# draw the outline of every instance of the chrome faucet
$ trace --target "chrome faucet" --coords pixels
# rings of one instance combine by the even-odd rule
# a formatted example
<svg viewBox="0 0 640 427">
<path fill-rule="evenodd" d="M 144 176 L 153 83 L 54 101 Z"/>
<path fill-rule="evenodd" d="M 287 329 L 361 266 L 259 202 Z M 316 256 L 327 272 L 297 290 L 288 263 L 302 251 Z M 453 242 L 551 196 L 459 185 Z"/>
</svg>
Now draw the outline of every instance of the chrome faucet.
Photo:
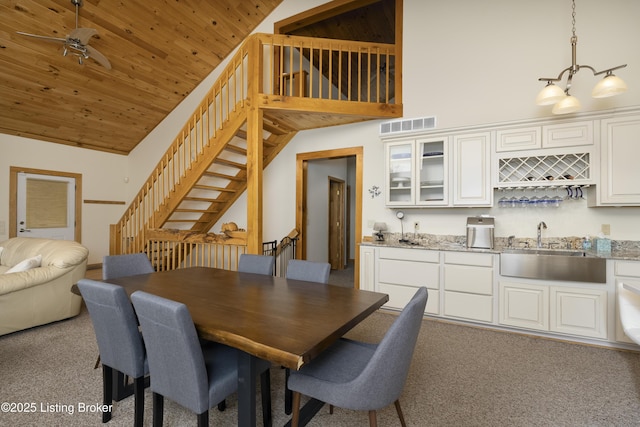
<svg viewBox="0 0 640 427">
<path fill-rule="evenodd" d="M 537 229 L 537 248 L 541 248 L 542 246 L 542 229 L 547 229 L 547 226 L 545 222 L 542 221 L 538 224 Z"/>
</svg>

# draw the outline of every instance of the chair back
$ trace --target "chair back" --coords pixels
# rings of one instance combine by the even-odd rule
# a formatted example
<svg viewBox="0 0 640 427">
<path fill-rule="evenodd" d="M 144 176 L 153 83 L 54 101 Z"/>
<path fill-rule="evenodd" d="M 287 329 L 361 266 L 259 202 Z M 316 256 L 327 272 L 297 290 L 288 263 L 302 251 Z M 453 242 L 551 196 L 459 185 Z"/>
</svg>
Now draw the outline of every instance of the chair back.
<svg viewBox="0 0 640 427">
<path fill-rule="evenodd" d="M 370 361 L 361 373 L 352 383 L 358 392 L 353 398 L 362 403 L 362 407 L 368 410 L 382 408 L 398 400 L 403 390 L 422 322 L 428 296 L 427 287 L 421 286 L 389 329 L 380 343 Z M 355 409 L 356 405 L 350 407 Z"/>
<path fill-rule="evenodd" d="M 253 273 L 267 275 L 273 275 L 275 261 L 275 257 L 273 256 L 250 254 L 241 254 L 238 263 L 238 271 L 240 272 Z"/>
<path fill-rule="evenodd" d="M 617 284 L 618 304 L 620 322 L 626 335 L 637 344 L 640 344 L 640 295 L 624 288 L 624 284 L 621 282 Z"/>
<path fill-rule="evenodd" d="M 107 280 L 120 277 L 127 276 L 152 273 L 155 271 L 148 257 L 143 253 L 137 253 L 133 254 L 103 256 L 102 275 L 103 280 Z"/>
<path fill-rule="evenodd" d="M 153 295 L 142 291 L 137 291 L 130 296 L 139 320 L 148 354 L 149 366 L 151 380 L 150 384 L 151 390 L 199 414 L 209 409 L 209 382 L 202 350 L 190 313 L 184 304 Z"/>
<path fill-rule="evenodd" d="M 77 285 L 86 305 L 95 330 L 101 361 L 104 365 L 108 366 L 134 378 L 140 377 L 148 373 L 145 363 L 145 349 L 133 308 L 123 287 L 87 279 L 81 279 Z"/>
<path fill-rule="evenodd" d="M 328 283 L 331 268 L 329 263 L 325 263 L 302 260 L 290 259 L 287 266 L 286 278 L 290 279 L 308 281 L 326 284 Z"/>
</svg>

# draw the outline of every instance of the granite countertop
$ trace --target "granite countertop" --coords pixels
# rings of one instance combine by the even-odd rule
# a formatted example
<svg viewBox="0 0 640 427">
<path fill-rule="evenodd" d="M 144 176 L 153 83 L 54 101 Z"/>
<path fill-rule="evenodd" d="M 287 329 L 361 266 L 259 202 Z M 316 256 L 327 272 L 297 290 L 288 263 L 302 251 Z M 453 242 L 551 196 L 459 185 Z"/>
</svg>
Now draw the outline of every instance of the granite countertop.
<svg viewBox="0 0 640 427">
<path fill-rule="evenodd" d="M 465 236 L 442 236 L 419 234 L 414 237 L 413 233 L 404 236 L 409 242 L 400 242 L 395 233 L 385 233 L 385 241 L 361 241 L 362 246 L 405 248 L 420 250 L 452 251 L 478 253 L 492 253 L 499 254 L 509 250 L 518 249 L 535 251 L 536 247 L 534 239 L 514 239 L 513 246 L 508 248 L 506 238 L 496 238 L 494 249 L 466 248 Z M 619 260 L 640 261 L 640 242 L 630 241 L 612 241 L 610 252 L 600 252 L 593 248 L 585 251 L 585 256 Z M 569 250 L 582 251 L 579 247 L 581 239 L 573 237 L 544 239 L 542 249 L 549 250 L 550 243 L 558 252 Z"/>
</svg>

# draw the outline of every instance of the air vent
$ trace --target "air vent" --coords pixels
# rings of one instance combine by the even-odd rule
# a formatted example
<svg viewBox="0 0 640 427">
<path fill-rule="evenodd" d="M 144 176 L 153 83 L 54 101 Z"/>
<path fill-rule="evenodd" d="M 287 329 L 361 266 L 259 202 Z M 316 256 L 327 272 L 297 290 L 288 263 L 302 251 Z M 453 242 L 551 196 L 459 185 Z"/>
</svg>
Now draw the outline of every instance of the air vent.
<svg viewBox="0 0 640 427">
<path fill-rule="evenodd" d="M 428 117 L 409 119 L 402 119 L 380 123 L 380 136 L 387 136 L 400 133 L 413 132 L 434 129 L 436 126 L 436 116 Z"/>
</svg>

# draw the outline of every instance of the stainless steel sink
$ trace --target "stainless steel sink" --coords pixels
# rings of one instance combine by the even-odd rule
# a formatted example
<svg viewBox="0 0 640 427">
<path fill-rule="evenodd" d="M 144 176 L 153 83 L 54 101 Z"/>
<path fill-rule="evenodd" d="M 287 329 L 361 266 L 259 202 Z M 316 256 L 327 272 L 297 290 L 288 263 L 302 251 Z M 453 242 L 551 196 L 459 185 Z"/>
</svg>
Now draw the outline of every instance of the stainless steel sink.
<svg viewBox="0 0 640 427">
<path fill-rule="evenodd" d="M 545 280 L 572 281 L 598 283 L 606 283 L 606 259 L 586 256 L 585 252 L 581 251 L 542 249 L 505 249 L 500 255 L 500 274 L 504 276 Z"/>
<path fill-rule="evenodd" d="M 556 256 L 560 255 L 569 256 L 576 256 L 581 257 L 586 256 L 586 252 L 577 250 L 550 249 L 539 249 L 521 248 L 519 249 L 514 248 L 510 249 L 505 249 L 502 253 L 518 254 L 541 255 L 552 255 Z"/>
</svg>

